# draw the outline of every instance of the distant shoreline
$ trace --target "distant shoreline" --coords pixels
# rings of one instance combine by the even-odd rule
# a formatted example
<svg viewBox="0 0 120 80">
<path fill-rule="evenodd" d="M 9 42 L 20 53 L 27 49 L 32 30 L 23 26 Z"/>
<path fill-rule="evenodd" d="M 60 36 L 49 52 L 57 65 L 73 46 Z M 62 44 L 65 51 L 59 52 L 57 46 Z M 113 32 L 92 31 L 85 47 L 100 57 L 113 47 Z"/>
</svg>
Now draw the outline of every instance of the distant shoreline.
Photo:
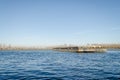
<svg viewBox="0 0 120 80">
<path fill-rule="evenodd" d="M 67 48 L 71 48 L 75 47 L 84 48 L 84 49 L 87 48 L 92 49 L 90 48 L 95 49 L 102 49 L 115 50 L 120 50 L 120 44 L 88 44 L 90 45 L 78 46 L 65 45 L 59 46 L 55 46 L 43 47 L 45 48 L 41 47 L 23 47 L 25 46 L 21 47 L 17 46 L 16 48 L 16 46 L 6 45 L 0 45 L 0 51 L 3 50 L 1 51 L 6 50 L 51 50 L 58 49 Z"/>
</svg>

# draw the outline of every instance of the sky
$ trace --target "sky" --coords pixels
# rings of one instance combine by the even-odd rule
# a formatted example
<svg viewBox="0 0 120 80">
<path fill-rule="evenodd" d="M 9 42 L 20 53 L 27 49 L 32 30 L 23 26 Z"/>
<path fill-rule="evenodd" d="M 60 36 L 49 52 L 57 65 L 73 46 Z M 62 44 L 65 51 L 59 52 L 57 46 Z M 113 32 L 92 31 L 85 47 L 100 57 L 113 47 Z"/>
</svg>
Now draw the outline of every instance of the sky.
<svg viewBox="0 0 120 80">
<path fill-rule="evenodd" d="M 33 45 L 40 46 L 54 45 L 71 44 L 78 45 L 82 44 L 103 43 L 120 43 L 120 0 L 0 0 L 0 43 L 4 44 L 21 45 L 26 45 L 30 46 Z"/>
</svg>

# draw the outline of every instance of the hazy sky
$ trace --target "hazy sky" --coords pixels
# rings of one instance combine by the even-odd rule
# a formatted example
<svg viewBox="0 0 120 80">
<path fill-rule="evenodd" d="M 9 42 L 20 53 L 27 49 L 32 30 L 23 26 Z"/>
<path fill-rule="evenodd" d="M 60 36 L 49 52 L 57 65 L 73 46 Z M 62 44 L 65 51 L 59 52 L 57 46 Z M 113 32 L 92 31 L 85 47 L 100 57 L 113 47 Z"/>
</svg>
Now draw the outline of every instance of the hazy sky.
<svg viewBox="0 0 120 80">
<path fill-rule="evenodd" d="M 0 43 L 12 44 L 17 45 L 44 45 L 67 44 L 75 44 L 96 43 L 120 43 L 120 0 L 0 0 Z"/>
</svg>

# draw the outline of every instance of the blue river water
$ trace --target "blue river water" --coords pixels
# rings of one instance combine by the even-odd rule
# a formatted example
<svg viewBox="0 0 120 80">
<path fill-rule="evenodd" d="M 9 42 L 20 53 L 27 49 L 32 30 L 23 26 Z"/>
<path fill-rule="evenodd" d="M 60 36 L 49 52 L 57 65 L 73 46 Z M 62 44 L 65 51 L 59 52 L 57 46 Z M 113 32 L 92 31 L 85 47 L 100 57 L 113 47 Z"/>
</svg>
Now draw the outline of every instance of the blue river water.
<svg viewBox="0 0 120 80">
<path fill-rule="evenodd" d="M 120 80 L 120 51 L 109 51 L 106 53 L 77 53 L 61 52 L 46 50 L 42 50 L 38 51 L 0 51 L 0 80 Z"/>
</svg>

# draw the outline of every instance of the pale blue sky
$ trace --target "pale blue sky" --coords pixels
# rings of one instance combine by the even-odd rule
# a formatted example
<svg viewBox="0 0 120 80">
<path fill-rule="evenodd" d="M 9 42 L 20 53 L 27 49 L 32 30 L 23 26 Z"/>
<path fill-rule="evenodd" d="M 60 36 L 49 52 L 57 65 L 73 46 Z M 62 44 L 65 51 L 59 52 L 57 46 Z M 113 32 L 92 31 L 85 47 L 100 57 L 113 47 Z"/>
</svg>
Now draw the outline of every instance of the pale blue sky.
<svg viewBox="0 0 120 80">
<path fill-rule="evenodd" d="M 120 0 L 0 0 L 0 43 L 3 43 L 17 45 L 46 45 L 44 46 L 49 45 L 68 44 L 76 44 L 99 43 L 120 43 Z"/>
</svg>

